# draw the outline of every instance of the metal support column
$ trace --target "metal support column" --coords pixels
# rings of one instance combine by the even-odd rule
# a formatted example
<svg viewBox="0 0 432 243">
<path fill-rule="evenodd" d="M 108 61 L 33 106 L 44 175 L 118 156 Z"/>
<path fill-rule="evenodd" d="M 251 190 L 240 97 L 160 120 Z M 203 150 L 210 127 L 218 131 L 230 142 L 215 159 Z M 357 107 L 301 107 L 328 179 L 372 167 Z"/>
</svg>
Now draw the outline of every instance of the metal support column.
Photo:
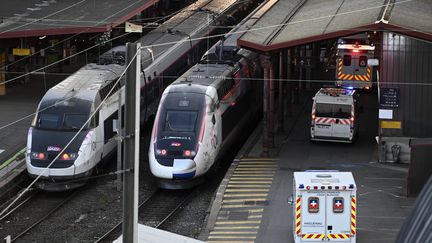
<svg viewBox="0 0 432 243">
<path fill-rule="evenodd" d="M 275 74 L 274 57 L 272 54 L 270 57 L 270 67 L 269 72 L 270 70 L 269 85 L 269 92 L 270 90 L 269 97 L 269 147 L 272 148 L 274 147 L 274 134 L 275 114 L 274 116 L 275 110 L 275 91 L 274 80 Z"/>
<path fill-rule="evenodd" d="M 283 133 L 284 129 L 284 109 L 285 111 L 284 104 L 284 100 L 286 92 L 284 92 L 284 73 L 285 69 L 284 64 L 283 53 L 282 50 L 279 54 L 279 88 L 278 101 L 279 105 L 278 120 L 278 131 Z"/>
<path fill-rule="evenodd" d="M 286 109 L 286 113 L 288 117 L 292 116 L 293 93 L 293 88 L 292 90 L 293 85 L 292 68 L 292 62 L 291 57 L 292 59 L 291 53 L 291 49 L 289 49 L 285 51 L 286 57 L 285 55 L 286 63 L 286 77 L 288 81 L 287 82 L 287 90 Z"/>
<path fill-rule="evenodd" d="M 123 189 L 123 242 L 132 243 L 138 243 L 138 179 L 139 165 L 139 130 L 140 90 L 140 83 L 139 79 L 140 67 L 140 44 L 132 43 L 127 43 L 127 63 L 129 67 L 126 74 L 125 115 L 125 136 L 124 165 L 125 171 Z"/>
<path fill-rule="evenodd" d="M 263 64 L 264 68 L 264 72 L 263 91 L 263 145 L 262 143 L 263 149 L 262 156 L 264 157 L 268 157 L 269 155 L 269 123 L 269 91 L 269 85 L 270 63 L 270 57 L 268 56 L 264 56 Z"/>
</svg>

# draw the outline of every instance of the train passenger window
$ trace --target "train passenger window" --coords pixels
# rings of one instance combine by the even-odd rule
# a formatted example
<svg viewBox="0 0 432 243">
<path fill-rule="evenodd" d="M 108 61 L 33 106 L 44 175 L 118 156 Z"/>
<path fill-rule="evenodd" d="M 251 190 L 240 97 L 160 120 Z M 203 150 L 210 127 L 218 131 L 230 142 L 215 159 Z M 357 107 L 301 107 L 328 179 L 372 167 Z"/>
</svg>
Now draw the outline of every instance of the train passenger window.
<svg viewBox="0 0 432 243">
<path fill-rule="evenodd" d="M 43 113 L 39 115 L 38 123 L 37 126 L 41 128 L 50 129 L 56 128 L 57 127 L 59 118 L 58 115 L 54 114 L 45 114 Z"/>
<path fill-rule="evenodd" d="M 343 58 L 343 65 L 346 66 L 351 66 L 351 55 L 344 55 Z"/>
<path fill-rule="evenodd" d="M 366 67 L 367 65 L 367 57 L 365 56 L 360 56 L 359 59 L 359 66 L 362 67 Z"/>
<path fill-rule="evenodd" d="M 64 116 L 64 120 L 63 124 L 64 128 L 69 129 L 79 129 L 86 124 L 86 122 L 88 118 L 88 116 L 84 114 L 65 114 Z"/>
<path fill-rule="evenodd" d="M 166 114 L 166 118 L 165 122 L 164 131 L 183 132 L 194 132 L 196 124 L 198 113 L 197 111 L 183 110 L 168 110 Z"/>
</svg>

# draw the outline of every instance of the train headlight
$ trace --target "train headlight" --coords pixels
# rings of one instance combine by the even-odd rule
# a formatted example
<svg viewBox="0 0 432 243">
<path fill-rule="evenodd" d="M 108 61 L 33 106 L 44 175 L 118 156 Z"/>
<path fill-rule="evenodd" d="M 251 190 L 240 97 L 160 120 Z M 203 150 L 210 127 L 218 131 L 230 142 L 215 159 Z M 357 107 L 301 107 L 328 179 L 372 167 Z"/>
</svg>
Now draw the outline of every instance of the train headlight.
<svg viewBox="0 0 432 243">
<path fill-rule="evenodd" d="M 33 152 L 30 154 L 30 158 L 33 159 L 41 160 L 45 160 L 47 157 L 45 153 Z"/>
<path fill-rule="evenodd" d="M 186 150 L 183 152 L 183 156 L 186 157 L 192 157 L 196 155 L 196 151 L 192 150 Z"/>
<path fill-rule="evenodd" d="M 76 153 L 64 153 L 58 158 L 61 160 L 67 160 L 65 161 L 75 160 L 78 156 L 78 154 Z"/>
<path fill-rule="evenodd" d="M 161 149 L 157 149 L 156 151 L 156 155 L 166 156 L 167 154 L 167 150 L 163 149 L 159 150 Z"/>
</svg>

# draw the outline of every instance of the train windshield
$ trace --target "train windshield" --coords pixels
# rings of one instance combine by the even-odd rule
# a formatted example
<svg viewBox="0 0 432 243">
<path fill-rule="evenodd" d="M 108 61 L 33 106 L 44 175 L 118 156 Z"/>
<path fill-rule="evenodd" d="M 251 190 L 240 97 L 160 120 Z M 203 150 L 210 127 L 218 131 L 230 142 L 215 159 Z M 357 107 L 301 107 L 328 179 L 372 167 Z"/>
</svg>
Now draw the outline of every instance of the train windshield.
<svg viewBox="0 0 432 243">
<path fill-rule="evenodd" d="M 179 110 L 168 110 L 166 116 L 164 127 L 163 131 L 168 132 L 194 132 L 195 130 L 197 120 L 198 112 L 199 111 Z"/>
<path fill-rule="evenodd" d="M 84 126 L 88 118 L 88 115 L 84 114 L 59 114 L 45 113 L 41 113 L 38 117 L 36 127 L 44 129 L 48 129 L 61 130 L 70 129 L 77 130 Z M 87 128 L 88 126 L 87 125 L 83 128 Z"/>
</svg>

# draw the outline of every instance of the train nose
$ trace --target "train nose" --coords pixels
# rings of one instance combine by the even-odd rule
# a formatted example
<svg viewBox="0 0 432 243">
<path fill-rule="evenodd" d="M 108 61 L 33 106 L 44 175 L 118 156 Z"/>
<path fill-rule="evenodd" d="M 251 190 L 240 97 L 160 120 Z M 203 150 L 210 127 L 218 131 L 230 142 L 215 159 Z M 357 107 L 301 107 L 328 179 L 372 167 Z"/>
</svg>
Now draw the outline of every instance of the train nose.
<svg viewBox="0 0 432 243">
<path fill-rule="evenodd" d="M 190 159 L 174 159 L 173 166 L 173 178 L 176 179 L 191 179 L 195 176 L 196 170 L 196 164 L 194 160 Z"/>
</svg>

